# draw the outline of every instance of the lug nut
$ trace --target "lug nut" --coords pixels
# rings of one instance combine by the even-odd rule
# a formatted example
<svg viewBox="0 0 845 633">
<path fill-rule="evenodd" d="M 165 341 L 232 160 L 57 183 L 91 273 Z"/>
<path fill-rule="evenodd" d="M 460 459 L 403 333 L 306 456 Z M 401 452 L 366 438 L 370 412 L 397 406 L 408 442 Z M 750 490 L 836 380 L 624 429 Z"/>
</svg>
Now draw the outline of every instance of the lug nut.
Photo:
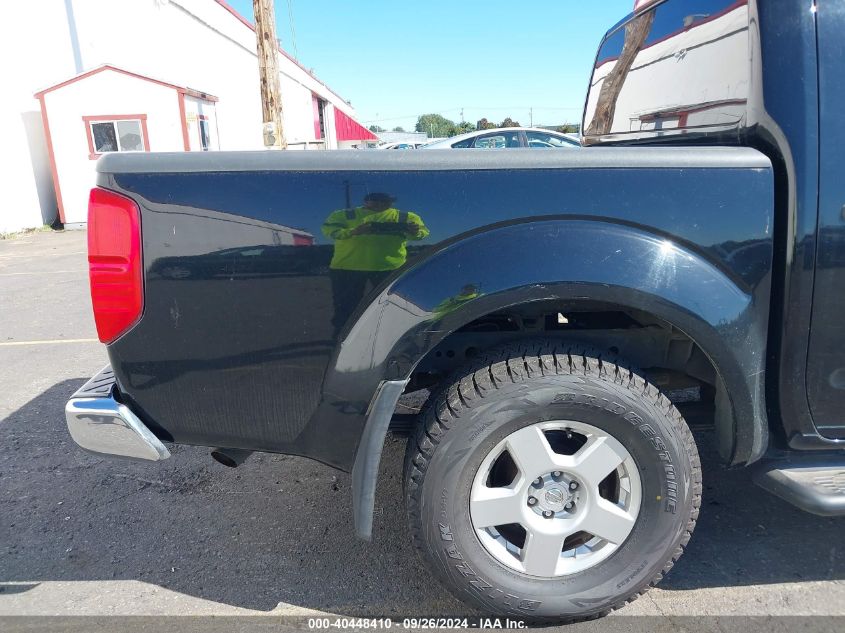
<svg viewBox="0 0 845 633">
<path fill-rule="evenodd" d="M 542 484 L 542 479 L 541 477 L 537 477 L 534 481 L 533 484 L 536 486 L 541 486 Z"/>
<path fill-rule="evenodd" d="M 544 518 L 552 518 L 553 514 L 553 512 L 549 510 L 546 510 L 542 512 Z"/>
<path fill-rule="evenodd" d="M 569 501 L 565 506 L 566 511 L 567 510 L 571 510 L 574 506 L 574 502 Z"/>
<path fill-rule="evenodd" d="M 574 481 L 571 481 L 569 485 L 570 490 L 576 490 L 579 486 L 578 482 Z"/>
<path fill-rule="evenodd" d="M 537 501 L 537 500 L 535 497 L 531 496 L 529 496 L 528 500 L 528 504 L 529 506 L 533 506 L 536 505 Z"/>
<path fill-rule="evenodd" d="M 558 478 L 562 475 L 561 471 L 555 471 L 551 474 L 555 477 Z"/>
</svg>

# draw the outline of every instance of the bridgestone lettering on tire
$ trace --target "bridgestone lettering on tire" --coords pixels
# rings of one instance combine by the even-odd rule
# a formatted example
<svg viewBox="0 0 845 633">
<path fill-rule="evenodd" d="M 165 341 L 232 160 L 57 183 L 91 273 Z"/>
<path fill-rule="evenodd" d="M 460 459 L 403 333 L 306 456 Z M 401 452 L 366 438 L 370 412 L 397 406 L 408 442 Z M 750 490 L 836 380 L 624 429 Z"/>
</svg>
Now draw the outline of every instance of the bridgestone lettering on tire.
<svg viewBox="0 0 845 633">
<path fill-rule="evenodd" d="M 456 596 L 488 613 L 565 621 L 598 617 L 631 601 L 656 584 L 682 554 L 697 521 L 701 492 L 700 462 L 692 435 L 677 409 L 657 389 L 619 360 L 609 360 L 594 352 L 542 341 L 508 346 L 491 351 L 455 376 L 451 384 L 430 399 L 414 436 L 409 440 L 405 463 L 405 497 L 413 543 L 430 569 Z"/>
</svg>

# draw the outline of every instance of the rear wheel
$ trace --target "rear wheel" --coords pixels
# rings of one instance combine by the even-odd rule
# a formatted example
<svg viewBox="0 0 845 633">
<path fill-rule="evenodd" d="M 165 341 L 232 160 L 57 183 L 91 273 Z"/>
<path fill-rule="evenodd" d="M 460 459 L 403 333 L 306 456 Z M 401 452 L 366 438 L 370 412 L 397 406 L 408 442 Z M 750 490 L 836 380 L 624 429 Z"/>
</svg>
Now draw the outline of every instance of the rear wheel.
<svg viewBox="0 0 845 633">
<path fill-rule="evenodd" d="M 687 425 L 673 405 L 638 374 L 593 353 L 540 343 L 496 349 L 465 370 L 448 388 L 433 398 L 407 448 L 405 471 L 406 504 L 414 543 L 433 572 L 461 599 L 492 613 L 562 620 L 582 619 L 601 615 L 628 602 L 659 581 L 681 554 L 695 525 L 702 487 L 697 451 Z"/>
</svg>

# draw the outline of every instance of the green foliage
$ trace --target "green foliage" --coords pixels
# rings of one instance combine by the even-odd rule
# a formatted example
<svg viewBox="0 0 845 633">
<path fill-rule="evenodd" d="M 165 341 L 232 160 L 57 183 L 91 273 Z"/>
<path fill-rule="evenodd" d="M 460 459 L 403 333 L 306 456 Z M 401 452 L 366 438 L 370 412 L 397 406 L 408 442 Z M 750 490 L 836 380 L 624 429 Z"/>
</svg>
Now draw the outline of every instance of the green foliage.
<svg viewBox="0 0 845 633">
<path fill-rule="evenodd" d="M 439 114 L 433 113 L 419 116 L 415 128 L 416 132 L 425 132 L 430 138 L 437 137 L 445 137 L 454 135 L 455 123 Z"/>
<path fill-rule="evenodd" d="M 394 132 L 403 133 L 405 132 L 405 129 L 401 126 L 396 126 L 398 127 L 394 127 L 392 131 Z"/>
<path fill-rule="evenodd" d="M 385 129 L 377 125 L 374 124 L 368 127 L 369 130 L 374 133 L 381 133 L 386 131 Z"/>
<path fill-rule="evenodd" d="M 453 132 L 454 133 L 449 135 L 452 136 L 474 131 L 476 128 L 472 123 L 466 122 L 455 124 Z"/>
<path fill-rule="evenodd" d="M 559 132 L 568 134 L 573 133 L 580 133 L 580 124 L 571 124 L 567 123 L 556 127 L 554 129 Z"/>
<path fill-rule="evenodd" d="M 521 127 L 521 124 L 517 121 L 515 121 L 509 117 L 506 117 L 501 123 L 497 124 L 485 118 L 480 119 L 476 124 L 475 129 L 478 130 L 484 130 L 511 127 Z"/>
<path fill-rule="evenodd" d="M 485 130 L 510 127 L 521 127 L 520 122 L 507 117 L 498 124 L 485 118 L 478 120 L 475 125 L 468 122 L 455 123 L 439 114 L 433 113 L 419 116 L 415 128 L 416 132 L 425 132 L 430 137 L 447 137 L 477 130 Z M 566 124 L 567 132 L 578 132 L 578 126 Z M 398 128 L 393 131 L 405 131 Z"/>
</svg>

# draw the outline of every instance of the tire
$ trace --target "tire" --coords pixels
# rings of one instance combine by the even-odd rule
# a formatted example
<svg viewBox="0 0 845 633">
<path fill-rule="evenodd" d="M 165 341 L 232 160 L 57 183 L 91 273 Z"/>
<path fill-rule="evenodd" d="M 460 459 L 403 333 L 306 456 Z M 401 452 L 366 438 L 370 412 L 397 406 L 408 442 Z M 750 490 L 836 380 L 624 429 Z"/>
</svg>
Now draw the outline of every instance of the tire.
<svg viewBox="0 0 845 633">
<path fill-rule="evenodd" d="M 594 352 L 544 341 L 499 347 L 454 376 L 451 384 L 430 398 L 406 450 L 404 480 L 406 506 L 413 543 L 432 573 L 457 597 L 489 614 L 516 616 L 533 620 L 577 621 L 601 616 L 630 602 L 660 581 L 682 554 L 696 523 L 701 497 L 700 463 L 694 440 L 681 414 L 657 388 L 618 361 L 610 362 Z M 508 497 L 506 512 L 485 515 L 488 497 Z M 562 554 L 556 549 L 561 529 L 566 534 L 574 524 L 594 530 L 565 537 Z M 550 474 L 541 473 L 548 459 L 567 467 Z M 519 520 L 493 527 L 485 524 L 514 515 Z M 554 454 L 530 452 L 554 445 Z M 613 453 L 598 452 L 599 444 L 613 448 Z M 595 485 L 605 468 L 612 469 L 605 479 Z M 620 509 L 608 515 L 608 501 Z"/>
</svg>

